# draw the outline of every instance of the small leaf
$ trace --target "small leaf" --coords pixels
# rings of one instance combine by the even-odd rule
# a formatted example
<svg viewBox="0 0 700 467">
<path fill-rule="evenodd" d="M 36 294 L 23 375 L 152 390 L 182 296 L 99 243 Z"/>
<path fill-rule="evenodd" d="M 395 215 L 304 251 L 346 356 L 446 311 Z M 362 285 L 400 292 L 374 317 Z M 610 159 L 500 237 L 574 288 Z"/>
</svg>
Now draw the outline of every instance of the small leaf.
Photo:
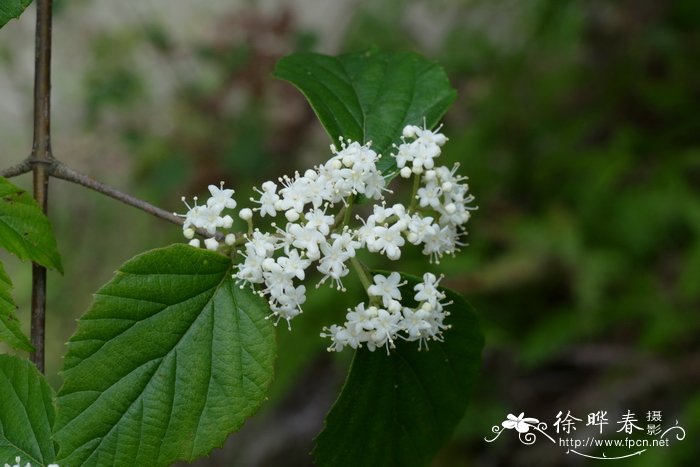
<svg viewBox="0 0 700 467">
<path fill-rule="evenodd" d="M 49 268 L 63 272 L 55 238 L 49 221 L 35 200 L 25 191 L 14 185 L 4 178 L 0 177 L 0 246 L 24 260 L 28 259 Z"/>
<path fill-rule="evenodd" d="M 182 244 L 143 253 L 124 264 L 113 279 L 96 294 L 92 307 L 79 321 L 78 331 L 70 340 L 63 371 L 64 384 L 60 391 L 55 437 L 60 446 L 60 465 L 101 466 L 166 466 L 179 459 L 192 460 L 221 445 L 263 402 L 272 379 L 276 342 L 266 302 L 247 288 L 241 290 L 232 278 L 232 260 L 218 254 Z"/>
<path fill-rule="evenodd" d="M 54 394 L 44 378 L 29 361 L 10 355 L 0 355 L 0 426 L 0 463 L 12 461 L 18 456 L 22 459 L 22 465 L 29 463 L 34 466 L 46 466 L 55 460 L 55 447 L 50 435 L 55 416 L 53 402 Z"/>
<path fill-rule="evenodd" d="M 8 22 L 12 19 L 18 18 L 31 2 L 33 0 L 2 0 L 0 3 L 0 29 Z"/>
<path fill-rule="evenodd" d="M 348 54 L 335 57 L 312 53 L 296 53 L 278 60 L 273 76 L 290 82 L 305 95 L 333 142 L 337 143 L 340 136 L 363 142 L 372 141 L 372 148 L 383 156 L 376 166 L 387 175 L 396 168 L 395 160 L 390 155 L 392 143 L 398 143 L 404 127 L 408 124 L 422 125 L 424 118 L 428 127 L 436 126 L 456 97 L 456 92 L 450 85 L 444 70 L 438 65 L 410 52 L 390 53 L 372 50 L 365 52 Z"/>
<path fill-rule="evenodd" d="M 19 321 L 15 313 L 16 306 L 10 294 L 12 284 L 4 269 L 3 265 L 0 261 L 0 341 L 4 341 L 16 349 L 24 350 L 30 352 L 35 351 L 26 335 L 22 332 Z"/>
<path fill-rule="evenodd" d="M 365 466 L 400 467 L 428 466 L 438 450 L 448 439 L 465 412 L 470 392 L 478 371 L 483 340 L 473 308 L 458 294 L 448 289 L 443 289 L 452 303 L 447 308 L 451 314 L 445 321 L 453 327 L 444 332 L 444 342 L 430 341 L 428 351 L 418 351 L 418 342 L 399 341 L 389 356 L 381 349 L 371 352 L 364 348 L 356 351 L 349 375 L 339 397 L 326 418 L 325 428 L 317 438 L 314 453 L 317 465 L 321 467 Z M 410 276 L 402 275 L 409 285 L 403 287 L 404 303 L 413 304 L 407 297 L 420 280 Z"/>
</svg>

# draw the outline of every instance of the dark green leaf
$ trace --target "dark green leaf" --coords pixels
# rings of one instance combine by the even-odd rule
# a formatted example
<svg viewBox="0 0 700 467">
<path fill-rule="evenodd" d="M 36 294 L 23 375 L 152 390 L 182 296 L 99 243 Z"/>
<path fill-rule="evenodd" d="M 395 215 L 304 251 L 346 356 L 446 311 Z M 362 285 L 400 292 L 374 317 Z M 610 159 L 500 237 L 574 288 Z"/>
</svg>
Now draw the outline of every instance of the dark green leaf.
<svg viewBox="0 0 700 467">
<path fill-rule="evenodd" d="M 55 460 L 55 449 L 51 437 L 51 428 L 54 422 L 55 412 L 53 404 L 53 392 L 35 366 L 26 360 L 9 355 L 0 355 L 0 463 L 9 462 L 13 464 L 15 457 L 20 456 L 23 464 L 30 463 L 34 466 L 45 466 Z"/>
<path fill-rule="evenodd" d="M 277 63 L 274 73 L 276 77 L 290 82 L 305 95 L 332 140 L 337 143 L 340 136 L 363 142 L 372 141 L 373 147 L 382 157 L 377 166 L 385 175 L 396 168 L 394 158 L 389 156 L 392 143 L 398 142 L 404 126 L 408 124 L 422 125 L 424 117 L 429 128 L 435 126 L 455 99 L 456 94 L 442 68 L 414 53 L 388 53 L 371 50 L 366 52 L 348 54 L 335 57 L 312 53 L 298 53 L 283 58 Z"/>
<path fill-rule="evenodd" d="M 49 268 L 63 272 L 55 238 L 49 221 L 33 198 L 25 191 L 14 185 L 4 178 L 0 176 L 0 246 L 22 259 L 28 259 Z"/>
<path fill-rule="evenodd" d="M 266 317 L 269 313 L 266 302 L 247 288 L 242 289 L 233 282 L 230 259 L 215 253 L 181 244 L 141 254 L 124 264 L 113 279 L 97 293 L 92 307 L 79 321 L 78 332 L 69 340 L 63 373 L 65 383 L 59 392 L 59 410 L 55 431 L 61 465 L 100 466 L 169 465 L 177 459 L 192 460 L 221 445 L 229 434 L 238 429 L 263 401 L 272 378 L 276 344 L 273 325 Z"/>
<path fill-rule="evenodd" d="M 18 18 L 23 11 L 25 10 L 32 0 L 2 0 L 0 3 L 0 28 L 4 26 L 8 22 L 12 19 Z"/>
<path fill-rule="evenodd" d="M 471 388 L 478 372 L 483 339 L 474 311 L 461 295 L 447 289 L 443 289 L 453 303 L 447 308 L 451 314 L 446 321 L 452 328 L 444 332 L 444 342 L 430 342 L 428 351 L 418 351 L 418 342 L 399 341 L 389 356 L 381 348 L 374 352 L 363 349 L 356 351 L 349 375 L 340 396 L 327 416 L 325 428 L 318 437 L 314 454 L 317 464 L 321 467 L 365 466 L 400 467 L 428 466 L 438 450 L 448 439 L 465 412 Z M 409 284 L 403 288 L 404 301 L 419 279 L 403 275 Z"/>
<path fill-rule="evenodd" d="M 16 316 L 15 312 L 16 306 L 10 294 L 12 284 L 1 262 L 0 265 L 0 340 L 5 342 L 17 349 L 25 350 L 30 352 L 34 349 L 26 335 L 22 331 L 20 327 L 20 323 Z"/>
</svg>

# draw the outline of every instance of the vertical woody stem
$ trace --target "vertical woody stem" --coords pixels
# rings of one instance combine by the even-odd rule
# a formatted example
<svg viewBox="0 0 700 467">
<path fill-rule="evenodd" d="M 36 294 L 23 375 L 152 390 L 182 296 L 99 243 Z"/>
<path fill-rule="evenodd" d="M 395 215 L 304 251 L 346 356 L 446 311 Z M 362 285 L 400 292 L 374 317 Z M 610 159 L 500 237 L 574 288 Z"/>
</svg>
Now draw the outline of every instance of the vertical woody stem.
<svg viewBox="0 0 700 467">
<path fill-rule="evenodd" d="M 48 169 L 53 159 L 50 142 L 50 81 L 52 0 L 37 0 L 37 12 L 35 42 L 35 75 L 34 98 L 34 132 L 32 154 L 30 158 L 32 164 L 34 197 L 42 208 L 43 212 L 47 213 L 48 199 Z M 46 294 L 46 268 L 33 262 L 32 269 L 31 341 L 36 351 L 30 355 L 31 360 L 43 374 L 44 370 L 44 357 Z"/>
</svg>

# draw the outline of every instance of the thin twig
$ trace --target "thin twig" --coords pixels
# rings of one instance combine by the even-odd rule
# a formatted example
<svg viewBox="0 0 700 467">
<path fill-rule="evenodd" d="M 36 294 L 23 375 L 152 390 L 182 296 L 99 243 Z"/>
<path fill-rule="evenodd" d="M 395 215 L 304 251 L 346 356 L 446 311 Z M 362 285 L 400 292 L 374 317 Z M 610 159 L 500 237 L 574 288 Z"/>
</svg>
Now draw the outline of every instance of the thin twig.
<svg viewBox="0 0 700 467">
<path fill-rule="evenodd" d="M 33 186 L 34 196 L 44 213 L 47 213 L 48 201 L 49 164 L 53 161 L 50 142 L 50 93 L 51 81 L 50 77 L 51 47 L 52 0 L 37 0 L 37 9 L 35 43 L 34 121 L 34 130 L 32 155 L 29 159 L 33 173 Z M 35 364 L 40 372 L 44 372 L 46 292 L 46 268 L 33 262 L 32 269 L 31 342 L 36 351 L 30 354 L 31 361 Z"/>
<path fill-rule="evenodd" d="M 55 161 L 52 167 L 51 175 L 57 178 L 72 182 L 103 194 L 136 208 L 180 226 L 184 225 L 184 218 L 178 216 L 170 212 L 153 205 L 145 201 L 120 191 L 73 169 L 60 161 Z M 210 237 L 213 236 L 202 229 L 194 229 L 198 234 L 204 237 Z M 219 241 L 224 237 L 218 232 L 216 237 Z"/>
<path fill-rule="evenodd" d="M 15 165 L 2 170 L 0 170 L 0 176 L 7 178 L 11 178 L 32 171 L 32 165 L 30 159 L 26 159 L 21 162 Z"/>
<path fill-rule="evenodd" d="M 69 167 L 61 162 L 57 161 L 53 168 L 52 176 L 69 181 L 83 186 L 106 195 L 158 217 L 179 225 L 183 225 L 183 219 L 175 215 L 171 212 L 166 211 L 147 202 L 120 191 L 112 187 L 98 181 Z"/>
</svg>

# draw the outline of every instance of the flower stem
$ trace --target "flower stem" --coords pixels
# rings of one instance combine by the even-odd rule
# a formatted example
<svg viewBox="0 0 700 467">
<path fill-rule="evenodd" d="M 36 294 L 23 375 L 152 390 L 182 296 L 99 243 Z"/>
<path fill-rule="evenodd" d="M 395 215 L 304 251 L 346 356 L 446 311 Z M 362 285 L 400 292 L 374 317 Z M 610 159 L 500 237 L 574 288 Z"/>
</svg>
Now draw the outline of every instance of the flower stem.
<svg viewBox="0 0 700 467">
<path fill-rule="evenodd" d="M 348 203 L 345 209 L 343 220 L 341 226 L 341 228 L 346 226 L 348 223 L 350 219 L 351 214 L 355 199 L 355 195 L 351 195 L 349 198 Z"/>
<path fill-rule="evenodd" d="M 412 188 L 411 199 L 408 210 L 409 213 L 413 213 L 416 207 L 417 197 L 417 192 L 420 186 L 421 176 L 417 174 L 413 174 L 413 184 Z"/>
<path fill-rule="evenodd" d="M 369 297 L 369 289 L 372 284 L 365 268 L 359 260 L 354 256 L 350 258 L 351 263 L 361 282 Z"/>
</svg>

